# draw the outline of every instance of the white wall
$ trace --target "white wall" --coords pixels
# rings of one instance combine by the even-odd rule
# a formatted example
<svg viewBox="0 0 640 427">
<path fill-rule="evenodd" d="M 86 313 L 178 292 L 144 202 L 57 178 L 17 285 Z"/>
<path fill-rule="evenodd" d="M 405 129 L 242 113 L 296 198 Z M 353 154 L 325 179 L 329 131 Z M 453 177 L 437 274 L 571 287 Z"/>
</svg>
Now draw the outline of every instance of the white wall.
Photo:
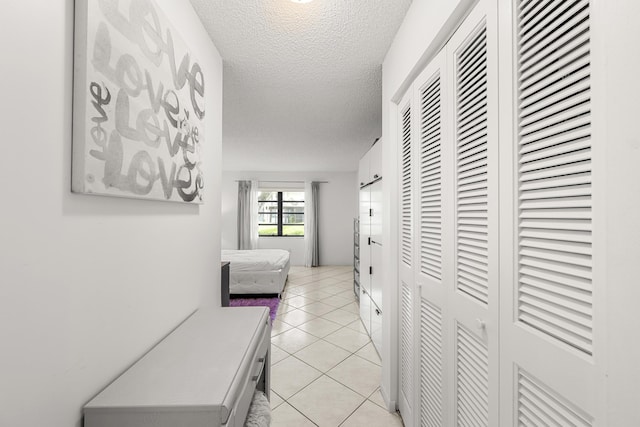
<svg viewBox="0 0 640 427">
<path fill-rule="evenodd" d="M 356 172 L 246 172 L 225 171 L 223 175 L 222 186 L 222 247 L 226 249 L 237 249 L 237 180 L 280 181 L 301 181 L 312 180 L 329 182 L 320 184 L 319 197 L 319 221 L 320 265 L 351 265 L 353 261 L 353 218 L 358 215 L 358 189 Z M 304 265 L 304 239 L 292 237 L 261 237 L 259 241 L 259 248 L 277 248 L 291 250 L 291 265 Z"/>
<path fill-rule="evenodd" d="M 0 178 L 3 183 L 0 236 L 0 426 L 30 426 L 65 427 L 81 425 L 81 407 L 85 403 L 199 306 L 219 304 L 220 184 L 222 61 L 188 2 L 156 0 L 177 27 L 203 67 L 206 78 L 207 109 L 204 163 L 206 202 L 201 206 L 79 195 L 70 193 L 72 92 L 73 0 L 26 0 L 12 3 L 0 26 L 0 50 L 3 54 L 0 84 L 2 136 Z"/>
<path fill-rule="evenodd" d="M 451 33 L 455 23 L 470 7 L 474 0 L 414 0 L 385 58 L 383 65 L 382 138 L 385 142 L 383 146 L 383 184 L 384 218 L 390 218 L 383 225 L 383 241 L 390 243 L 383 247 L 383 259 L 389 260 L 383 273 L 383 299 L 386 309 L 383 318 L 382 384 L 381 389 L 390 410 L 394 409 L 397 402 L 397 337 L 398 299 L 397 294 L 398 276 L 397 253 L 399 232 L 397 228 L 398 221 L 397 140 L 397 102 L 406 89 L 428 62 L 431 57 L 442 47 Z"/>
</svg>

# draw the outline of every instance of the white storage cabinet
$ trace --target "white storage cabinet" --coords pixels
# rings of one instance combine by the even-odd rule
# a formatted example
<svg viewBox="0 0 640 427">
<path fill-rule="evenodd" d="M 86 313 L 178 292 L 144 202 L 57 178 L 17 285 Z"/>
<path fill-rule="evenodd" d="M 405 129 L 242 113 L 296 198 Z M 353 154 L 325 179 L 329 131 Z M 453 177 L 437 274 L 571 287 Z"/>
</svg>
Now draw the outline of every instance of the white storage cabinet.
<svg viewBox="0 0 640 427">
<path fill-rule="evenodd" d="M 224 308 L 200 309 L 195 313 L 88 403 L 84 407 L 84 427 L 243 427 L 250 403 L 256 388 L 262 389 L 269 397 L 270 357 L 270 331 L 269 310 L 265 307 Z"/>
</svg>

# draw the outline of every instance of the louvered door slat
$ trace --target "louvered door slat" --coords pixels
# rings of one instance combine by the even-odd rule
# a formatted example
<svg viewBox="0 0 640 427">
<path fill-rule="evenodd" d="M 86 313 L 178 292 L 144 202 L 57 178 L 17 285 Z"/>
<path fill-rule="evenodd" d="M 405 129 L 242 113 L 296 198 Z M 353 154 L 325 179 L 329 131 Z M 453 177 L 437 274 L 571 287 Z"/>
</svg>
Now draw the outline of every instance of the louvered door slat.
<svg viewBox="0 0 640 427">
<path fill-rule="evenodd" d="M 481 366 L 476 359 L 476 353 L 470 353 L 469 349 L 462 347 L 459 348 L 458 361 L 459 375 L 465 382 L 467 386 L 465 390 L 475 396 L 474 401 L 480 405 L 480 407 L 485 407 L 488 403 L 488 397 L 482 392 L 488 380 L 488 376 L 483 375 Z"/>
<path fill-rule="evenodd" d="M 472 247 L 470 251 L 461 251 L 460 256 L 464 257 L 470 260 L 470 262 L 475 262 L 479 264 L 486 262 L 486 255 L 483 254 L 478 252 L 474 252 Z"/>
<path fill-rule="evenodd" d="M 518 369 L 517 384 L 517 406 L 519 419 L 535 423 L 534 425 L 544 425 L 558 427 L 568 426 L 583 427 L 588 427 L 593 425 L 593 421 L 591 417 L 587 415 L 553 391 L 541 383 L 522 369 Z M 526 425 L 521 422 L 521 425 Z"/>
<path fill-rule="evenodd" d="M 435 81 L 428 86 L 423 90 L 422 95 L 421 107 L 423 111 L 429 110 L 427 106 L 440 103 L 440 92 L 439 81 Z"/>
<path fill-rule="evenodd" d="M 586 115 L 588 115 L 590 110 L 588 102 L 588 97 L 584 96 L 582 101 L 567 108 L 556 111 L 549 111 L 547 110 L 541 113 L 547 116 L 531 122 L 523 120 L 522 126 L 526 126 L 527 132 L 530 135 L 543 130 L 550 130 L 555 127 L 561 126 L 566 122 L 573 119 L 577 119 Z"/>
<path fill-rule="evenodd" d="M 519 139 L 518 194 L 519 202 L 518 245 L 519 249 L 518 320 L 588 354 L 592 352 L 592 234 L 591 206 L 592 202 L 590 116 L 591 111 L 588 0 L 574 0 L 563 2 L 521 0 L 518 27 L 518 59 Z M 524 411 L 520 416 L 532 420 L 533 415 Z M 539 412 L 536 417 L 545 419 Z"/>
<path fill-rule="evenodd" d="M 478 50 L 484 50 L 482 46 L 484 45 L 486 48 L 486 38 L 481 34 L 475 34 L 472 38 L 467 44 L 468 49 L 460 52 L 458 56 L 458 63 L 462 66 L 468 66 L 471 59 L 478 54 Z"/>
<path fill-rule="evenodd" d="M 401 297 L 400 306 L 401 310 L 400 323 L 400 387 L 403 394 L 410 400 L 413 395 L 413 377 L 414 373 L 413 366 L 413 339 L 413 297 L 411 287 L 402 281 L 401 290 Z"/>
<path fill-rule="evenodd" d="M 468 138 L 462 138 L 459 140 L 460 144 L 460 148 L 457 152 L 458 156 L 457 166 L 461 174 L 475 169 L 474 175 L 479 176 L 480 174 L 480 169 L 486 166 L 487 153 L 485 145 L 487 133 L 485 124 L 481 124 L 478 130 L 474 131 L 474 135 Z M 468 149 L 473 151 L 469 153 L 467 151 Z M 479 144 L 481 146 L 477 149 Z"/>
<path fill-rule="evenodd" d="M 528 15 L 535 13 L 547 4 L 547 0 L 532 0 L 525 3 L 522 3 L 518 12 L 518 19 L 521 20 Z"/>
<path fill-rule="evenodd" d="M 458 325 L 456 332 L 456 383 L 457 392 L 456 410 L 458 425 L 475 427 L 488 425 L 488 351 L 485 345 L 463 327 Z"/>
<path fill-rule="evenodd" d="M 547 333 L 562 341 L 575 343 L 575 347 L 583 349 L 590 352 L 592 348 L 590 341 L 584 338 L 583 334 L 574 333 L 574 328 L 568 321 L 566 326 L 558 327 L 554 317 L 544 313 L 539 310 L 534 310 L 531 306 L 526 306 L 519 307 L 521 310 L 520 319 L 535 329 L 539 330 L 543 330 Z"/>
<path fill-rule="evenodd" d="M 458 97 L 457 101 L 461 107 L 458 116 L 459 117 L 458 124 L 458 128 L 468 127 L 467 124 L 477 117 L 479 113 L 481 113 L 487 104 L 486 92 L 483 90 L 486 84 L 486 75 L 477 76 L 477 80 L 470 89 L 471 91 L 467 95 Z"/>
<path fill-rule="evenodd" d="M 523 81 L 532 80 L 541 69 L 552 66 L 566 57 L 568 61 L 572 61 L 585 54 L 589 54 L 588 46 L 585 44 L 588 43 L 588 32 L 581 31 L 586 27 L 578 26 L 565 33 L 562 37 L 561 47 L 555 49 L 548 47 L 542 49 L 534 56 L 531 59 L 532 64 L 520 77 Z"/>
<path fill-rule="evenodd" d="M 553 251 L 563 252 L 591 256 L 592 254 L 592 250 L 591 245 L 567 241 L 548 241 L 543 239 L 527 238 L 523 238 L 521 242 L 523 247 L 532 248 L 538 248 Z"/>
<path fill-rule="evenodd" d="M 520 223 L 523 228 L 536 229 L 558 230 L 581 231 L 588 231 L 591 227 L 591 223 L 590 219 L 584 220 L 580 220 L 573 218 L 567 219 L 563 219 L 555 217 L 548 217 L 550 218 L 521 219 Z"/>
<path fill-rule="evenodd" d="M 582 209 L 590 211 L 591 203 L 590 195 L 587 196 L 575 197 L 563 199 L 526 199 L 520 201 L 520 206 L 521 212 L 526 212 L 526 214 L 533 210 L 537 211 L 543 209 L 545 210 L 558 212 L 563 209 L 570 211 L 573 209 Z"/>
<path fill-rule="evenodd" d="M 432 141 L 435 139 L 439 139 L 440 135 L 440 122 L 438 119 L 437 112 L 434 112 L 434 118 L 426 118 L 425 122 L 423 122 L 423 130 L 422 139 L 425 141 Z M 426 122 L 429 125 L 425 125 Z"/>
<path fill-rule="evenodd" d="M 488 294 L 480 287 L 478 287 L 476 278 L 468 279 L 466 274 L 462 271 L 458 279 L 460 288 L 464 289 L 465 294 L 470 296 L 479 300 L 483 300 L 487 298 Z"/>
<path fill-rule="evenodd" d="M 556 102 L 553 106 L 545 106 L 536 112 L 522 119 L 521 126 L 527 126 L 528 133 L 532 133 L 555 126 L 561 123 L 584 115 L 589 113 L 589 95 L 586 93 L 578 93 L 568 98 L 564 98 L 563 101 Z M 560 97 L 565 94 L 559 94 L 558 97 Z"/>
<path fill-rule="evenodd" d="M 486 70 L 484 64 L 486 56 L 486 44 L 480 36 L 476 38 L 482 42 L 477 44 L 474 42 L 469 45 L 467 52 L 471 52 L 471 55 L 464 59 L 464 54 L 460 55 L 460 60 L 459 64 L 461 68 L 465 68 L 468 75 L 468 79 L 460 84 L 460 90 L 457 95 L 459 98 L 463 98 L 467 95 L 470 88 L 473 88 L 478 78 L 486 73 Z"/>
<path fill-rule="evenodd" d="M 548 13 L 549 7 L 553 4 L 546 0 L 536 0 L 525 3 L 522 3 L 519 17 L 523 27 L 525 28 L 522 32 L 526 34 L 526 22 L 537 22 Z M 527 20 L 523 19 L 524 14 L 528 15 Z"/>
<path fill-rule="evenodd" d="M 527 288 L 523 287 L 521 299 L 521 303 L 537 308 L 541 311 L 553 314 L 560 309 L 566 308 L 566 319 L 576 327 L 576 330 L 584 330 L 589 328 L 590 316 L 588 308 L 575 303 L 568 302 L 564 303 L 560 297 L 552 298 L 534 289 L 529 293 Z"/>
<path fill-rule="evenodd" d="M 420 427 L 438 427 L 443 424 L 442 409 L 443 402 L 442 397 L 442 353 L 443 349 L 442 324 L 442 313 L 437 307 L 422 299 L 421 303 L 420 354 Z"/>
<path fill-rule="evenodd" d="M 589 79 L 589 72 L 586 68 L 586 64 L 574 64 L 574 70 L 567 70 L 566 74 L 557 74 L 557 78 L 554 82 L 548 79 L 536 88 L 530 88 L 522 92 L 520 97 L 522 110 L 533 107 L 540 108 L 544 107 L 543 103 L 550 98 L 555 96 L 559 98 L 559 94 L 568 89 L 578 87 Z M 543 84 L 548 82 L 548 86 Z"/>
<path fill-rule="evenodd" d="M 583 120 L 584 121 L 575 121 L 579 125 L 569 130 L 564 129 L 559 133 L 532 134 L 528 137 L 522 137 L 519 154 L 523 155 L 543 149 L 556 146 L 563 144 L 590 138 L 590 130 L 588 126 L 588 122 Z M 541 138 L 536 138 L 537 135 Z"/>
<path fill-rule="evenodd" d="M 578 279 L 582 279 L 586 281 L 591 281 L 592 277 L 591 269 L 589 267 L 585 267 L 568 263 L 565 263 L 555 260 L 536 258 L 530 256 L 522 255 L 521 265 L 537 268 L 543 270 L 545 270 L 551 274 L 561 275 L 565 277 L 568 276 Z"/>
<path fill-rule="evenodd" d="M 483 162 L 487 157 L 487 153 L 486 148 L 482 142 L 478 142 L 476 146 L 470 147 L 462 151 L 462 150 L 458 153 L 460 165 L 466 165 L 477 164 L 477 162 L 482 162 L 479 164 L 484 164 Z"/>
<path fill-rule="evenodd" d="M 591 193 L 591 187 L 587 183 L 582 185 L 575 185 L 568 187 L 564 187 L 529 191 L 523 194 L 521 198 L 522 202 L 529 202 L 541 200 L 548 202 L 554 199 L 561 201 L 567 206 L 574 206 L 574 204 L 578 204 L 583 205 L 585 197 L 589 197 Z M 555 207 L 552 203 L 549 207 Z"/>
<path fill-rule="evenodd" d="M 460 238 L 459 241 L 463 247 L 463 250 L 467 252 L 486 257 L 488 255 L 488 251 L 485 245 L 482 245 L 481 242 L 474 239 L 468 238 Z"/>
<path fill-rule="evenodd" d="M 546 4 L 558 6 L 562 2 L 565 6 L 564 10 L 565 14 L 555 19 L 539 20 L 540 14 L 530 16 L 531 19 L 525 19 L 520 21 L 519 30 L 521 36 L 519 43 L 521 54 L 520 61 L 527 61 L 539 51 L 545 48 L 551 43 L 557 43 L 561 36 L 566 32 L 577 27 L 588 18 L 588 12 L 586 9 L 586 3 L 582 0 L 572 1 L 554 2 Z"/>
<path fill-rule="evenodd" d="M 421 103 L 420 154 L 420 179 L 419 183 L 420 191 L 420 272 L 439 281 L 441 278 L 442 258 L 441 244 L 442 210 L 441 169 L 441 87 L 439 72 L 427 80 L 420 92 Z"/>
<path fill-rule="evenodd" d="M 535 279 L 539 279 L 544 281 L 550 285 L 548 286 L 553 286 L 559 290 L 568 288 L 579 290 L 590 296 L 590 281 L 574 276 L 564 275 L 560 272 L 554 272 L 536 267 L 536 265 L 530 265 L 522 264 L 519 271 L 521 276 L 520 282 L 524 284 L 530 283 L 535 285 Z"/>
<path fill-rule="evenodd" d="M 590 83 L 589 79 L 574 81 L 572 85 L 565 85 L 564 87 L 571 87 L 572 94 L 567 97 L 567 93 L 563 90 L 557 91 L 547 91 L 546 96 L 539 99 L 528 99 L 529 103 L 526 105 L 521 104 L 520 114 L 523 124 L 529 121 L 534 121 L 532 115 L 550 114 L 550 111 L 544 109 L 551 108 L 557 111 L 562 111 L 564 104 L 575 103 L 575 99 L 579 97 L 584 97 L 585 93 L 589 91 Z"/>
<path fill-rule="evenodd" d="M 457 288 L 482 303 L 488 303 L 488 260 L 486 256 L 465 256 L 465 253 L 474 253 L 473 246 L 488 248 L 488 223 L 487 219 L 488 193 L 488 181 L 487 102 L 487 52 L 486 29 L 483 25 L 469 38 L 469 42 L 459 50 L 456 56 L 456 137 L 457 213 Z M 468 237 L 475 241 L 472 248 L 465 248 Z"/>
<path fill-rule="evenodd" d="M 402 261 L 407 267 L 411 267 L 412 263 L 412 231 L 413 233 L 412 216 L 413 212 L 412 205 L 412 155 L 411 106 L 408 104 L 402 113 L 402 136 L 401 191 L 401 257 Z"/>
<path fill-rule="evenodd" d="M 552 170 L 538 170 L 534 169 L 522 173 L 522 191 L 526 191 L 546 188 L 561 187 L 565 187 L 584 184 L 584 174 L 589 174 L 590 162 L 587 160 L 580 163 L 562 164 L 558 165 Z M 563 173 L 558 176 L 558 169 Z M 580 154 L 584 157 L 586 153 Z M 574 151 L 573 155 L 577 155 Z"/>
<path fill-rule="evenodd" d="M 523 176 L 523 181 L 530 181 L 536 177 L 543 178 L 563 177 L 567 171 L 567 166 L 571 166 L 576 169 L 580 166 L 580 170 L 574 170 L 574 174 L 580 173 L 589 176 L 590 172 L 591 153 L 589 149 L 580 148 L 573 151 L 558 150 L 559 154 L 555 156 L 544 157 L 538 160 L 533 160 L 528 163 L 522 164 L 519 171 Z M 575 143 L 575 147 L 583 147 L 583 141 Z M 585 186 L 589 185 L 590 179 L 584 181 Z"/>
<path fill-rule="evenodd" d="M 460 147 L 461 148 L 468 144 L 478 141 L 478 139 L 486 136 L 486 125 L 484 122 L 484 111 L 483 115 L 474 120 L 474 123 L 470 123 L 469 126 L 461 126 L 459 129 L 458 137 L 461 144 Z"/>
<path fill-rule="evenodd" d="M 567 286 L 560 287 L 549 281 L 539 278 L 531 276 L 522 279 L 522 286 L 523 292 L 539 295 L 547 295 L 551 297 L 557 296 L 559 298 L 564 298 L 572 309 L 578 310 L 578 306 L 580 311 L 586 313 L 587 311 L 584 304 L 589 302 L 589 296 L 587 292 L 578 288 Z"/>
<path fill-rule="evenodd" d="M 486 70 L 482 68 L 472 70 L 468 70 L 469 73 L 474 72 L 475 74 L 469 76 L 469 80 L 460 86 L 458 96 L 458 102 L 467 106 L 462 110 L 460 116 L 463 118 L 475 109 L 474 105 L 482 102 L 486 102 L 486 94 L 483 90 L 483 87 L 486 81 Z M 483 56 L 478 59 L 486 61 L 486 56 Z M 483 63 L 479 63 L 474 67 L 480 67 Z"/>
<path fill-rule="evenodd" d="M 475 420 L 476 425 L 481 425 L 482 419 L 480 415 L 486 408 L 486 402 L 482 402 L 478 397 L 480 392 L 479 388 L 475 386 L 473 380 L 465 375 L 465 369 L 472 369 L 475 367 L 463 362 L 459 365 L 462 373 L 459 374 L 459 386 L 460 388 L 458 396 L 459 401 L 464 404 L 466 411 L 460 411 Z"/>
<path fill-rule="evenodd" d="M 561 299 L 566 301 L 567 306 L 574 310 L 584 313 L 588 313 L 588 307 L 584 304 L 589 302 L 588 294 L 581 290 L 567 286 L 563 287 L 559 287 L 554 283 L 530 276 L 522 280 L 522 292 L 527 294 L 536 295 L 542 298 L 543 295 L 559 304 Z"/>
<path fill-rule="evenodd" d="M 522 288 L 522 293 L 528 297 L 542 300 L 549 304 L 557 306 L 561 306 L 565 304 L 567 308 L 574 311 L 576 314 L 589 315 L 589 310 L 581 301 L 577 300 L 572 301 L 567 294 L 560 294 L 553 292 L 546 292 L 540 289 L 523 285 Z M 582 318 L 576 317 L 575 321 L 579 323 L 582 322 Z"/>
<path fill-rule="evenodd" d="M 528 19 L 520 21 L 520 37 L 519 41 L 520 45 L 536 47 L 542 46 L 551 39 L 557 37 L 557 31 L 552 30 L 555 28 L 560 28 L 570 22 L 583 10 L 579 8 L 580 1 L 574 1 L 566 0 L 559 2 L 547 2 L 546 7 L 542 13 L 537 13 L 533 15 Z"/>
<path fill-rule="evenodd" d="M 557 261 L 561 263 L 570 264 L 587 268 L 591 265 L 591 256 L 570 252 L 564 252 L 548 248 L 549 247 L 531 247 L 523 245 L 523 249 L 521 250 L 521 254 L 528 257 L 551 261 Z"/>
<path fill-rule="evenodd" d="M 592 239 L 590 234 L 581 232 L 573 232 L 565 230 L 537 230 L 527 229 L 520 232 L 522 239 L 523 245 L 527 238 L 538 239 L 539 242 L 545 241 L 550 245 L 555 244 L 560 242 L 565 243 L 591 245 Z"/>
<path fill-rule="evenodd" d="M 464 107 L 459 110 L 460 123 L 465 123 L 469 120 L 476 117 L 481 114 L 482 114 L 487 105 L 486 93 L 482 92 L 482 96 L 474 101 L 467 104 L 461 105 Z M 479 85 L 479 88 L 482 89 L 482 85 Z"/>
</svg>

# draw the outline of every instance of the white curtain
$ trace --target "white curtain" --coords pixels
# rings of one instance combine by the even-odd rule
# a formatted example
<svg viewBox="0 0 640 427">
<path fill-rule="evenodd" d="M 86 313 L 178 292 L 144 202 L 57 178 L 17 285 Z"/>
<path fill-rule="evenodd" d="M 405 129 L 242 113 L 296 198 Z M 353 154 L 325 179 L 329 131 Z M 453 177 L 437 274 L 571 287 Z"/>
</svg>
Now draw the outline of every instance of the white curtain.
<svg viewBox="0 0 640 427">
<path fill-rule="evenodd" d="M 250 218 L 250 249 L 258 249 L 259 224 L 259 217 L 258 213 L 259 209 L 258 204 L 258 181 L 252 179 L 251 183 L 250 204 L 251 205 Z"/>
<path fill-rule="evenodd" d="M 319 250 L 318 227 L 318 204 L 319 182 L 305 182 L 305 220 L 304 224 L 305 244 L 305 267 L 312 267 L 319 266 Z"/>
<path fill-rule="evenodd" d="M 237 246 L 239 250 L 251 249 L 250 211 L 251 209 L 251 181 L 238 181 L 238 197 L 237 220 L 237 232 L 238 244 Z"/>
<path fill-rule="evenodd" d="M 258 185 L 257 181 L 238 181 L 238 219 L 237 223 L 238 229 L 238 250 L 258 249 L 258 193 L 257 189 Z"/>
</svg>

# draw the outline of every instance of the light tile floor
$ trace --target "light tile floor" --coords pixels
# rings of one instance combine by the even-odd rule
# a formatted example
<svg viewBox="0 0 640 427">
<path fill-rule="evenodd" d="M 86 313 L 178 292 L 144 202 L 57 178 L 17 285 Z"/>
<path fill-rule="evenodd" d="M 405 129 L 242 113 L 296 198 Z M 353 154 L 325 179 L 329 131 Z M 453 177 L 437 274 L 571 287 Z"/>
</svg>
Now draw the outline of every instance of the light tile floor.
<svg viewBox="0 0 640 427">
<path fill-rule="evenodd" d="M 308 426 L 331 427 L 401 427 L 403 423 L 399 415 L 390 413 L 385 409 L 379 389 L 381 370 L 381 362 L 359 318 L 359 309 L 353 293 L 353 272 L 351 267 L 323 267 L 314 268 L 292 267 L 272 331 L 272 360 L 271 385 L 272 427 L 301 427 Z"/>
</svg>

